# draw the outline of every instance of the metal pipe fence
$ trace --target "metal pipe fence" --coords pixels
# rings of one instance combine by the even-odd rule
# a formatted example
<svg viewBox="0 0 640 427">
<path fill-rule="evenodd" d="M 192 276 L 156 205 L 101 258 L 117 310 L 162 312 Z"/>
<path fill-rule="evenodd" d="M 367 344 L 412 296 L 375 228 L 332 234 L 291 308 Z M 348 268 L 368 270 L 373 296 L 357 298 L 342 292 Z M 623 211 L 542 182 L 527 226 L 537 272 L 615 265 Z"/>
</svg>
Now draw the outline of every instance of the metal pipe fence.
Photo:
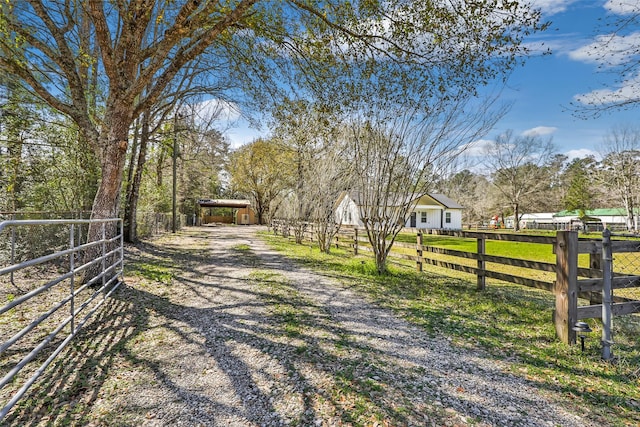
<svg viewBox="0 0 640 427">
<path fill-rule="evenodd" d="M 0 323 L 0 361 L 0 421 L 6 416 L 97 310 L 118 287 L 122 280 L 124 259 L 123 242 L 123 227 L 121 219 L 87 220 L 77 219 L 73 220 L 12 220 L 0 222 Z M 101 228 L 100 238 L 86 242 L 86 231 L 90 224 Z"/>
</svg>

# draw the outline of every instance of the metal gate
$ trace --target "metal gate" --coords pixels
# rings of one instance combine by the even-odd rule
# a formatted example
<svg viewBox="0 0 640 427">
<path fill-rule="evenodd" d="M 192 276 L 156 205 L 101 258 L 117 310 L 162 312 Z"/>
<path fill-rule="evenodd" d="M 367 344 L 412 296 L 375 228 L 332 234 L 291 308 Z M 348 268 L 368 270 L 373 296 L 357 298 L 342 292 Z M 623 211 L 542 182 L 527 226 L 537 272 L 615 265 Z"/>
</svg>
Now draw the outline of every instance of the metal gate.
<svg viewBox="0 0 640 427">
<path fill-rule="evenodd" d="M 106 219 L 102 220 L 17 220 L 0 222 L 0 322 L 0 334 L 3 340 L 0 344 L 0 356 L 3 360 L 0 369 L 0 421 L 4 418 L 97 310 L 118 287 L 122 281 L 123 267 L 123 232 L 121 219 Z M 100 237 L 92 241 L 86 241 L 86 232 L 90 224 L 101 229 Z"/>
</svg>

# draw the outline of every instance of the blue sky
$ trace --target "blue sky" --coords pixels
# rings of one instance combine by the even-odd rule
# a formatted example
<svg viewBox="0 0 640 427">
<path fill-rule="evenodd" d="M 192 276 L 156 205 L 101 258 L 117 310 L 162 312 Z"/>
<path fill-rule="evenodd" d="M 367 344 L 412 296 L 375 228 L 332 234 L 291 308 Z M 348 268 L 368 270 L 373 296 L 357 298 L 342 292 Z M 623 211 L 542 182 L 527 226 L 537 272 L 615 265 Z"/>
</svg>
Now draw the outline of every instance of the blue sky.
<svg viewBox="0 0 640 427">
<path fill-rule="evenodd" d="M 516 134 L 534 132 L 546 137 L 551 137 L 558 151 L 572 158 L 599 153 L 604 136 L 614 127 L 638 123 L 638 108 L 627 111 L 619 110 L 603 113 L 600 117 L 580 118 L 570 110 L 572 102 L 576 103 L 576 97 L 582 96 L 588 98 L 593 91 L 605 89 L 616 90 L 622 89 L 611 72 L 598 72 L 598 64 L 594 60 L 594 56 L 584 54 L 599 36 L 611 31 L 605 27 L 603 21 L 604 17 L 614 18 L 625 11 L 624 5 L 640 8 L 640 0 L 531 0 L 535 7 L 541 9 L 544 21 L 552 21 L 548 30 L 526 41 L 534 51 L 549 48 L 552 53 L 544 56 L 536 55 L 528 59 L 525 65 L 515 70 L 501 96 L 502 100 L 512 103 L 512 107 L 487 136 L 486 141 L 509 129 Z M 250 141 L 261 134 L 241 123 L 227 133 L 234 147 Z M 478 141 L 478 150 L 484 141 Z M 636 37 L 640 38 L 640 28 Z"/>
<path fill-rule="evenodd" d="M 601 152 L 603 139 L 613 127 L 638 124 L 638 108 L 626 111 L 620 110 L 605 112 L 598 117 L 580 118 L 571 110 L 571 103 L 581 99 L 588 99 L 595 91 L 606 89 L 615 91 L 624 89 L 613 73 L 600 70 L 592 55 L 585 54 L 599 36 L 611 31 L 603 25 L 605 18 L 614 19 L 626 10 L 625 5 L 640 8 L 640 0 L 535 0 L 534 4 L 542 10 L 544 19 L 551 22 L 550 29 L 528 41 L 534 46 L 542 43 L 552 51 L 551 55 L 531 57 L 524 66 L 514 71 L 502 96 L 504 100 L 513 102 L 512 108 L 497 124 L 488 139 L 509 129 L 517 133 L 535 132 L 552 138 L 558 152 L 573 158 Z"/>
</svg>

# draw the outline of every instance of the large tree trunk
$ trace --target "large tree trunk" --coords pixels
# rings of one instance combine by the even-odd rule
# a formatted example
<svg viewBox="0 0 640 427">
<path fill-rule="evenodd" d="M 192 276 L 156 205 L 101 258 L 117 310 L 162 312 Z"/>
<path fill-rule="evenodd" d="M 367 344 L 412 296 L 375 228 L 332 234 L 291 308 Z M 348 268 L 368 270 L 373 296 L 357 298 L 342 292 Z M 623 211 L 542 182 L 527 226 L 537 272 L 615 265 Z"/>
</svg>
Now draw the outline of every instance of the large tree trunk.
<svg viewBox="0 0 640 427">
<path fill-rule="evenodd" d="M 134 131 L 131 143 L 131 150 L 127 169 L 125 193 L 126 197 L 123 216 L 123 223 L 125 239 L 129 241 L 128 237 L 131 231 L 131 226 L 129 221 L 130 215 L 130 196 L 132 189 L 136 163 L 137 165 L 139 143 L 140 139 L 140 124 L 138 120 L 136 120 L 134 126 Z"/>
<path fill-rule="evenodd" d="M 126 196 L 127 197 L 124 214 L 125 232 L 124 238 L 128 242 L 133 242 L 137 241 L 137 204 L 139 197 L 139 191 L 142 178 L 142 174 L 147 158 L 147 149 L 149 137 L 149 124 L 148 115 L 144 114 L 142 122 L 142 127 L 140 135 L 139 148 L 137 161 Z M 132 158 L 132 164 L 134 159 Z"/>
<path fill-rule="evenodd" d="M 106 134 L 100 145 L 103 149 L 101 155 L 102 172 L 101 179 L 93 204 L 91 218 L 93 220 L 97 219 L 118 218 L 119 212 L 119 201 L 128 144 L 128 133 L 131 122 L 130 115 L 124 114 L 118 115 L 112 114 L 113 119 L 105 123 Z M 103 223 L 91 223 L 88 229 L 87 242 L 96 241 L 102 239 Z M 89 262 L 101 256 L 101 245 L 89 248 L 84 255 L 84 263 Z M 85 279 L 91 279 L 99 274 L 101 267 L 100 263 L 96 263 L 85 271 Z M 117 223 L 109 223 L 106 228 L 106 236 L 111 237 L 115 235 Z M 127 109 L 122 109 L 125 113 Z"/>
<path fill-rule="evenodd" d="M 378 236 L 378 241 L 376 246 L 375 255 L 376 270 L 379 275 L 383 275 L 387 273 L 387 258 L 388 252 L 386 249 L 386 242 L 380 241 Z"/>
</svg>

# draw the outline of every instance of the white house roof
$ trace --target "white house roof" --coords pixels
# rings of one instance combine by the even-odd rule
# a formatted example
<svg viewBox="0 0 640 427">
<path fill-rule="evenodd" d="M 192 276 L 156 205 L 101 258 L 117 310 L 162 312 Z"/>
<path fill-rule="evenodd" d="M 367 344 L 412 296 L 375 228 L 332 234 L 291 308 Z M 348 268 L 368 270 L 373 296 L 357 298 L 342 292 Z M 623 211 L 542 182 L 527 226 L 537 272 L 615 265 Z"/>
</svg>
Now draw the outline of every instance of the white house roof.
<svg viewBox="0 0 640 427">
<path fill-rule="evenodd" d="M 427 195 L 434 199 L 435 200 L 446 208 L 451 209 L 463 209 L 464 207 L 452 199 L 442 194 L 434 193 L 428 193 Z"/>
<path fill-rule="evenodd" d="M 434 193 L 428 193 L 424 195 L 431 198 L 441 205 L 447 209 L 464 209 L 464 207 L 459 204 L 452 199 L 442 194 Z M 338 204 L 347 194 L 351 200 L 357 205 L 359 206 L 362 204 L 360 195 L 361 196 L 360 192 L 354 191 L 350 191 L 342 194 L 338 200 Z M 402 196 L 398 196 L 393 200 L 389 200 L 395 205 L 393 206 L 398 206 L 403 204 L 407 204 L 421 197 L 417 196 L 413 197 L 408 195 L 404 202 L 401 200 Z"/>
</svg>

